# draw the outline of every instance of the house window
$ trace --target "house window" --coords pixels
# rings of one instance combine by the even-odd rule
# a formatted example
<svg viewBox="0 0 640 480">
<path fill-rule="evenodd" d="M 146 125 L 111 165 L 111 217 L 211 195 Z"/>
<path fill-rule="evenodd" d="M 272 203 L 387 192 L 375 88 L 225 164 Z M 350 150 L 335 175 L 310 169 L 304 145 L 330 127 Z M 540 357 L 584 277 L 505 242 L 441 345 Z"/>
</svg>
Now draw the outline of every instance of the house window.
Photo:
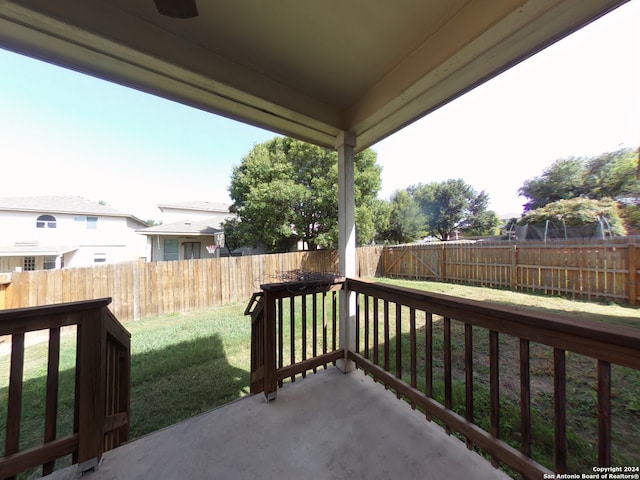
<svg viewBox="0 0 640 480">
<path fill-rule="evenodd" d="M 35 269 L 35 257 L 31 256 L 27 257 L 24 257 L 23 262 L 23 271 L 34 271 Z"/>
<path fill-rule="evenodd" d="M 56 261 L 57 257 L 55 256 L 45 256 L 44 259 L 43 264 L 43 268 L 44 270 L 55 269 L 56 267 Z"/>
<path fill-rule="evenodd" d="M 89 229 L 97 229 L 97 227 L 98 217 L 92 216 L 74 216 L 74 221 L 78 222 L 82 222 L 86 223 L 86 228 Z"/>
<path fill-rule="evenodd" d="M 107 257 L 106 253 L 94 253 L 94 263 L 104 263 L 107 261 Z"/>
<path fill-rule="evenodd" d="M 179 243 L 177 239 L 164 239 L 163 260 L 168 261 L 175 260 L 179 260 Z"/>
<path fill-rule="evenodd" d="M 54 216 L 50 215 L 42 215 L 37 218 L 36 223 L 36 227 L 39 228 L 56 228 L 56 219 Z"/>
<path fill-rule="evenodd" d="M 184 259 L 200 259 L 201 257 L 200 253 L 201 247 L 201 242 L 184 242 Z"/>
</svg>

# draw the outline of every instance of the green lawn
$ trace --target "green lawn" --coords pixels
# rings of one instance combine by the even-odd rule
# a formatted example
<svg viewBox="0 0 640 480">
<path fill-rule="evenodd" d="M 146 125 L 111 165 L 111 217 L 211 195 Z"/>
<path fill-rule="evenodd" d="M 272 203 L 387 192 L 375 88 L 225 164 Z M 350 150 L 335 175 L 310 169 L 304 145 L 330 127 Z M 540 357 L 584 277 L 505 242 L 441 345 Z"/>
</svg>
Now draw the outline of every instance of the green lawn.
<svg viewBox="0 0 640 480">
<path fill-rule="evenodd" d="M 250 319 L 243 315 L 245 304 L 234 304 L 183 314 L 173 314 L 130 322 L 125 325 L 132 335 L 132 393 L 131 435 L 135 438 L 224 404 L 249 393 Z M 389 283 L 470 298 L 508 303 L 539 309 L 564 312 L 574 316 L 592 318 L 608 323 L 638 326 L 639 311 L 635 308 L 590 303 L 503 291 L 428 282 L 383 280 Z M 588 418 L 595 418 L 593 385 L 594 379 L 590 363 L 569 355 L 568 376 L 573 381 L 568 386 L 571 421 L 577 423 L 578 435 L 570 437 L 571 455 L 591 459 L 594 453 L 593 426 Z M 614 406 L 620 413 L 614 420 L 614 449 L 624 449 L 617 460 L 640 464 L 637 451 L 640 417 L 640 406 L 637 399 L 640 392 L 640 373 L 614 369 Z M 25 362 L 25 377 L 22 434 L 22 448 L 37 444 L 42 436 L 47 346 L 46 342 L 27 347 Z M 72 419 L 75 336 L 73 332 L 63 334 L 61 369 L 59 436 L 70 433 Z M 511 393 L 509 379 L 501 378 L 506 390 L 503 396 L 505 432 L 512 429 L 517 440 L 518 417 L 517 396 Z M 4 444 L 9 356 L 0 356 L 0 450 Z M 539 425 L 547 425 L 552 396 L 543 388 L 534 403 L 542 420 Z M 549 382 L 549 351 L 542 349 L 531 351 L 540 358 L 532 375 L 539 373 L 541 382 Z M 484 413 L 487 401 L 483 390 L 486 379 L 480 370 L 477 384 L 478 424 L 485 426 Z M 511 358 L 515 353 L 506 338 L 503 342 L 502 374 L 509 375 L 509 364 L 517 365 Z M 549 438 L 549 431 L 541 431 L 539 439 Z M 538 449 L 549 450 L 547 439 Z M 463 392 L 457 380 L 453 389 Z M 454 328 L 454 341 L 458 342 L 458 332 Z M 485 368 L 480 360 L 478 369 Z M 480 337 L 477 345 L 481 346 L 483 341 Z"/>
</svg>

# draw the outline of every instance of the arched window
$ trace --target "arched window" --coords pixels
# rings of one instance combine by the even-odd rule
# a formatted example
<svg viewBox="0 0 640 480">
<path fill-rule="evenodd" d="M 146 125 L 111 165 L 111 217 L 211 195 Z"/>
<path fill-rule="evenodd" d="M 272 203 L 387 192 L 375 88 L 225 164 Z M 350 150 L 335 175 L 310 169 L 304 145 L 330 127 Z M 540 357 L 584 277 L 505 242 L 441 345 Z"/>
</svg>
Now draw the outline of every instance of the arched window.
<svg viewBox="0 0 640 480">
<path fill-rule="evenodd" d="M 42 215 L 37 218 L 36 225 L 37 228 L 56 228 L 56 219 L 54 216 L 50 215 Z"/>
</svg>

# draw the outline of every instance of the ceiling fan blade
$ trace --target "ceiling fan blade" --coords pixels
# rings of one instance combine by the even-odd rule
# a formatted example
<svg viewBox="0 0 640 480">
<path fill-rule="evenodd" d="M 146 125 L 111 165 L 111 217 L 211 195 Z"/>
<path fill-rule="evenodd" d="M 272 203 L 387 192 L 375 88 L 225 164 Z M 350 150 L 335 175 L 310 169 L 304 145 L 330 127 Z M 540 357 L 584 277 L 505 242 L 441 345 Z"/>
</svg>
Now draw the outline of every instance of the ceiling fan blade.
<svg viewBox="0 0 640 480">
<path fill-rule="evenodd" d="M 175 18 L 192 18 L 198 16 L 198 11 L 195 0 L 154 0 L 157 9 L 160 14 Z"/>
</svg>

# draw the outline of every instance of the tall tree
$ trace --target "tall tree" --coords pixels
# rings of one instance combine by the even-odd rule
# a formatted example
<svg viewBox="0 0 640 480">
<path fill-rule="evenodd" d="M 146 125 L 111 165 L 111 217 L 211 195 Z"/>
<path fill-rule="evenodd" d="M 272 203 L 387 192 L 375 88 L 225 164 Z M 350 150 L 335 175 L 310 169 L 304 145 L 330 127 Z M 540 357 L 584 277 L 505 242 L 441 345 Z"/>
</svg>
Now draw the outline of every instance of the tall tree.
<svg viewBox="0 0 640 480">
<path fill-rule="evenodd" d="M 381 236 L 384 241 L 395 243 L 408 243 L 418 239 L 425 229 L 425 218 L 420 209 L 420 207 L 416 201 L 407 190 L 401 190 L 395 192 L 391 198 L 390 203 L 389 221 L 386 229 L 381 231 Z"/>
<path fill-rule="evenodd" d="M 497 215 L 488 209 L 489 196 L 483 191 L 478 193 L 461 179 L 451 179 L 446 181 L 438 183 L 437 182 L 411 187 L 410 191 L 418 203 L 426 221 L 426 226 L 430 234 L 441 240 L 448 240 L 454 232 L 458 231 L 475 235 L 482 235 L 494 233 L 499 221 Z"/>
<path fill-rule="evenodd" d="M 552 202 L 578 197 L 584 193 L 585 173 L 584 160 L 576 157 L 556 160 L 542 175 L 526 181 L 518 191 L 519 195 L 524 196 L 530 199 L 524 206 L 526 211 L 534 210 Z"/>
<path fill-rule="evenodd" d="M 580 197 L 595 199 L 614 198 L 636 192 L 640 194 L 640 182 L 637 177 L 638 165 L 638 154 L 632 149 L 622 149 L 617 151 L 605 153 L 595 157 L 573 157 L 557 160 L 539 176 L 524 182 L 523 186 L 519 190 L 519 194 L 530 199 L 525 205 L 525 211 L 535 210 L 553 202 Z"/>
<path fill-rule="evenodd" d="M 328 248 L 337 246 L 338 232 L 338 217 L 337 156 L 336 152 L 289 138 L 277 138 L 255 146 L 233 170 L 229 190 L 233 203 L 230 210 L 239 216 L 241 222 L 226 222 L 224 231 L 238 243 L 255 246 L 262 244 L 271 252 L 292 250 L 300 239 L 312 251 L 319 246 Z M 376 195 L 380 187 L 380 171 L 375 152 L 366 150 L 355 155 L 355 190 L 357 237 L 359 244 L 370 242 L 375 235 L 374 220 Z"/>
</svg>

